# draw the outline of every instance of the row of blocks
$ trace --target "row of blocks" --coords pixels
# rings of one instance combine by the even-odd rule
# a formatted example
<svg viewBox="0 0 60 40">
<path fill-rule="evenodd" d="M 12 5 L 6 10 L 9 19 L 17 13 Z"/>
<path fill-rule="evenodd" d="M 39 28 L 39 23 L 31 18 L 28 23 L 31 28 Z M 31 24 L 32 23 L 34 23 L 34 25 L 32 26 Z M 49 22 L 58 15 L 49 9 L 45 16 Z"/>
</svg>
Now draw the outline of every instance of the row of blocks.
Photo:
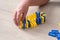
<svg viewBox="0 0 60 40">
<path fill-rule="evenodd" d="M 37 12 L 31 14 L 27 16 L 26 17 L 22 22 L 22 17 L 20 17 L 20 24 L 19 28 L 22 29 L 35 28 L 37 25 L 45 23 L 46 15 L 44 12 L 37 11 Z"/>
</svg>

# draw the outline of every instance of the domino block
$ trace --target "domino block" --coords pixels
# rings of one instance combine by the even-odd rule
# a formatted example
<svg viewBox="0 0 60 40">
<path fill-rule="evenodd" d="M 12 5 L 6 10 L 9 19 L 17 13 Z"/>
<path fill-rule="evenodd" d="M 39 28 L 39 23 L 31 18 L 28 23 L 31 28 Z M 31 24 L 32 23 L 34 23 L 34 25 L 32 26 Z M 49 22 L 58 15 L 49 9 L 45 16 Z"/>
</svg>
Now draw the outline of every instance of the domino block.
<svg viewBox="0 0 60 40">
<path fill-rule="evenodd" d="M 59 35 L 59 31 L 57 30 L 50 30 L 52 31 L 48 33 L 49 36 L 56 37 L 57 35 L 58 33 Z"/>
<path fill-rule="evenodd" d="M 37 11 L 37 12 L 31 14 L 27 16 L 26 17 L 22 22 L 22 16 L 20 19 L 20 23 L 19 28 L 22 29 L 35 28 L 37 25 L 45 23 L 46 18 L 46 14 L 42 12 Z"/>
<path fill-rule="evenodd" d="M 60 39 L 60 33 L 58 34 L 57 35 L 57 39 Z"/>
<path fill-rule="evenodd" d="M 30 29 L 31 25 L 29 19 L 28 21 L 27 19 L 28 23 L 28 26 Z"/>
<path fill-rule="evenodd" d="M 50 36 L 55 37 L 59 40 L 60 40 L 60 34 L 59 30 L 50 30 L 52 31 L 47 34 Z"/>
<path fill-rule="evenodd" d="M 41 11 L 40 16 L 46 16 L 46 15 L 43 11 L 42 13 Z"/>
<path fill-rule="evenodd" d="M 40 18 L 40 12 L 38 10 L 36 13 L 36 18 Z"/>
<path fill-rule="evenodd" d="M 27 28 L 25 27 L 26 21 L 26 20 L 25 18 L 23 21 L 23 29 Z"/>
<path fill-rule="evenodd" d="M 59 38 L 58 40 L 60 40 Z"/>
<path fill-rule="evenodd" d="M 31 26 L 30 21 L 28 19 L 26 22 L 26 29 L 30 28 Z"/>
<path fill-rule="evenodd" d="M 30 28 L 28 26 L 28 22 L 26 22 L 26 29 Z"/>
<path fill-rule="evenodd" d="M 38 12 L 40 11 L 36 12 L 36 22 L 38 25 L 41 24 L 40 12 Z"/>
<path fill-rule="evenodd" d="M 44 16 L 44 23 L 46 20 L 46 16 Z"/>
<path fill-rule="evenodd" d="M 48 35 L 54 37 L 56 37 L 56 34 L 54 34 L 51 32 L 50 31 Z"/>
<path fill-rule="evenodd" d="M 46 14 L 43 12 L 41 12 L 40 15 L 41 21 L 42 19 L 41 23 L 43 24 L 45 22 L 46 18 Z"/>
<path fill-rule="evenodd" d="M 34 28 L 34 26 L 33 22 L 29 23 L 31 24 L 31 28 Z"/>
<path fill-rule="evenodd" d="M 36 22 L 38 25 L 41 24 L 41 18 L 36 18 Z"/>
<path fill-rule="evenodd" d="M 57 34 L 59 34 L 59 30 L 52 30 L 52 33 Z"/>
<path fill-rule="evenodd" d="M 38 25 L 36 24 L 38 23 L 34 22 L 34 28 Z"/>
<path fill-rule="evenodd" d="M 33 27 L 31 28 L 35 28 L 37 25 L 38 24 L 34 21 L 32 21 Z"/>
<path fill-rule="evenodd" d="M 41 23 L 43 24 L 45 21 L 44 17 L 42 15 L 41 17 Z"/>
<path fill-rule="evenodd" d="M 60 40 L 60 33 L 58 34 L 57 35 L 57 39 Z"/>
<path fill-rule="evenodd" d="M 23 29 L 22 28 L 23 24 L 22 26 L 22 21 L 20 21 L 19 29 Z"/>
</svg>

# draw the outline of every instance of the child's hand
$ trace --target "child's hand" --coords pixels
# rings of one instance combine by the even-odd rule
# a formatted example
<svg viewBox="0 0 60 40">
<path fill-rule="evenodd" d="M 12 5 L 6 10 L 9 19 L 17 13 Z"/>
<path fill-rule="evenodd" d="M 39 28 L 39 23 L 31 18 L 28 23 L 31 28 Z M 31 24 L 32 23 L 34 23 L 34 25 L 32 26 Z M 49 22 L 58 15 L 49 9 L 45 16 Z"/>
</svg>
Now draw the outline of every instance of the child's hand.
<svg viewBox="0 0 60 40">
<path fill-rule="evenodd" d="M 24 20 L 26 16 L 28 9 L 29 6 L 22 2 L 23 3 L 20 3 L 16 9 L 14 11 L 14 21 L 17 26 L 19 26 L 20 21 L 20 17 L 22 14 L 22 20 Z"/>
<path fill-rule="evenodd" d="M 22 20 L 24 20 L 26 16 L 28 9 L 28 8 L 31 4 L 32 6 L 35 5 L 41 5 L 39 6 L 44 5 L 48 3 L 48 0 L 32 0 L 34 1 L 30 0 L 22 0 L 21 4 L 20 2 L 18 6 L 14 11 L 14 21 L 17 26 L 19 26 L 20 21 L 20 17 L 22 14 Z"/>
</svg>

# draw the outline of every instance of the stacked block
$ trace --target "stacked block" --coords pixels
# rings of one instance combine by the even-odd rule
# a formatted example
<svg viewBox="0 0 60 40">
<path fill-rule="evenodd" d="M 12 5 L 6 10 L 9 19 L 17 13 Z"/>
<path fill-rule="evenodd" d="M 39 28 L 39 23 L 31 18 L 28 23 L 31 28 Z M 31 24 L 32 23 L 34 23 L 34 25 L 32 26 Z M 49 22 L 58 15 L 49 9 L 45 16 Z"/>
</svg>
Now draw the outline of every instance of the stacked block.
<svg viewBox="0 0 60 40">
<path fill-rule="evenodd" d="M 57 35 L 57 39 L 60 40 L 60 33 L 58 34 Z"/>
<path fill-rule="evenodd" d="M 20 19 L 20 24 L 19 28 L 22 29 L 35 28 L 37 25 L 45 23 L 46 18 L 46 14 L 42 12 L 37 11 L 37 12 L 31 14 L 27 16 L 26 17 L 22 22 L 22 16 Z"/>
<path fill-rule="evenodd" d="M 59 40 L 60 40 L 60 34 L 59 30 L 50 30 L 52 31 L 47 34 L 50 36 L 55 37 Z"/>
<path fill-rule="evenodd" d="M 60 33 L 59 32 L 58 30 L 51 30 L 51 32 L 49 32 L 49 35 L 54 37 L 58 36 L 56 35 Z"/>
</svg>

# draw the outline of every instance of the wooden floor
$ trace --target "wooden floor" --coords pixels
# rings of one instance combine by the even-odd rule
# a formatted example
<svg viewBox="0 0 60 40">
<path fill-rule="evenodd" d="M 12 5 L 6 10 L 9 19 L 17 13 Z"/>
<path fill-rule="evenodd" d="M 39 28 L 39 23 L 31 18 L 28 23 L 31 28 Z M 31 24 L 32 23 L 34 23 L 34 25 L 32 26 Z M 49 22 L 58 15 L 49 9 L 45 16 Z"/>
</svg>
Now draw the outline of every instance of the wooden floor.
<svg viewBox="0 0 60 40">
<path fill-rule="evenodd" d="M 52 37 L 48 36 L 48 32 L 54 29 L 56 29 L 60 30 L 60 26 L 59 28 L 58 24 L 60 21 L 60 2 L 51 2 L 49 3 L 45 6 L 40 8 L 40 11 L 42 11 L 46 13 L 47 14 L 46 23 L 44 24 L 38 25 L 36 28 L 32 29 L 22 30 L 18 29 L 18 26 L 17 28 L 13 22 L 13 18 L 12 20 L 13 14 L 13 10 L 17 5 L 19 1 L 20 0 L 16 1 L 18 0 L 0 0 L 0 40 L 57 40 L 57 38 Z"/>
</svg>

